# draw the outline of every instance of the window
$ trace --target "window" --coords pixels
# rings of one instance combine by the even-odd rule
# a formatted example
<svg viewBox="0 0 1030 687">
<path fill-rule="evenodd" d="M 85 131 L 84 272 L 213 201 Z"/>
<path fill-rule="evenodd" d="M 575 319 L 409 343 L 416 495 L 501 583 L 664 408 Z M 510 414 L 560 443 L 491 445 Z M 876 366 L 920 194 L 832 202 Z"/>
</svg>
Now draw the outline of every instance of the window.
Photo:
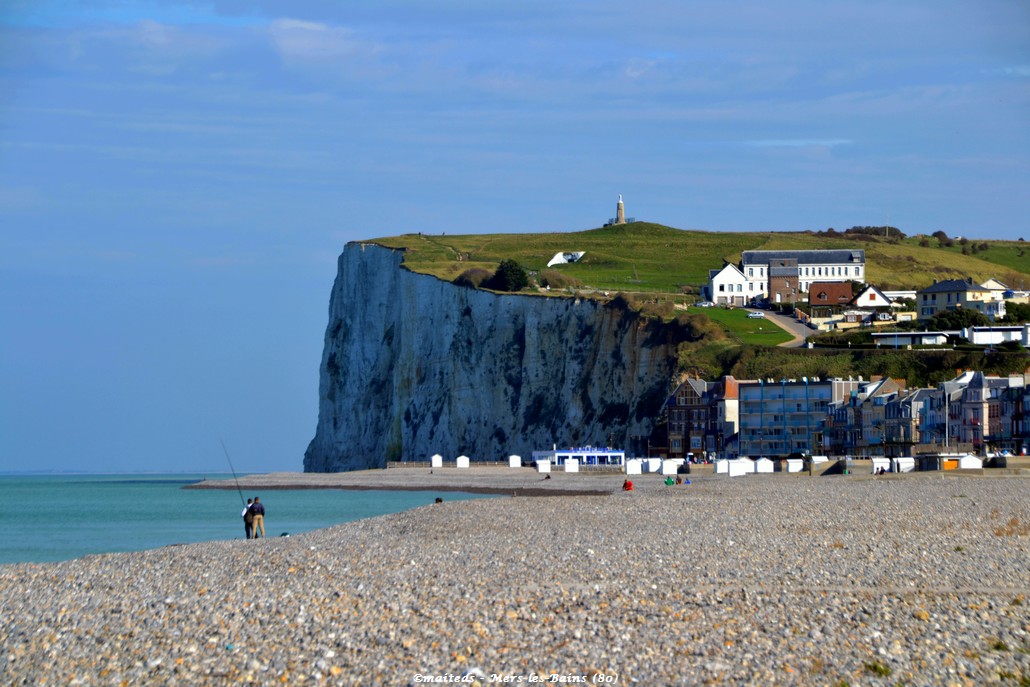
<svg viewBox="0 0 1030 687">
<path fill-rule="evenodd" d="M 753 268 L 748 268 L 748 277 L 752 277 L 754 276 L 753 272 Z"/>
<path fill-rule="evenodd" d="M 719 289 L 718 287 L 719 292 L 724 292 L 725 290 L 725 285 L 723 284 L 719 284 Z M 925 297 L 924 295 L 924 299 L 925 301 Z"/>
</svg>

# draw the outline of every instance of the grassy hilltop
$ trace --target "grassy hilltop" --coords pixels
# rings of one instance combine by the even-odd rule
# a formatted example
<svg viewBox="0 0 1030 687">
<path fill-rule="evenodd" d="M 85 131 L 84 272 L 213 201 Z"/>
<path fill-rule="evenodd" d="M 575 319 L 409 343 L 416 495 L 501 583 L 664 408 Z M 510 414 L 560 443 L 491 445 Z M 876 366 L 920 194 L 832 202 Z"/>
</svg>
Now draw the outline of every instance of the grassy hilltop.
<svg viewBox="0 0 1030 687">
<path fill-rule="evenodd" d="M 931 386 L 954 376 L 957 369 L 979 369 L 989 374 L 1021 373 L 1028 366 L 1026 351 L 1004 351 L 988 356 L 981 350 L 896 350 L 844 344 L 813 349 L 776 348 L 791 337 L 767 321 L 747 319 L 745 310 L 703 309 L 673 310 L 670 301 L 693 302 L 700 287 L 708 282 L 708 271 L 727 262 L 739 263 L 742 251 L 764 249 L 814 249 L 859 248 L 866 250 L 867 281 L 885 289 L 921 289 L 935 280 L 973 277 L 980 284 L 992 276 L 1015 288 L 1030 287 L 1030 248 L 1022 241 L 978 241 L 974 244 L 953 240 L 951 247 L 933 237 L 891 238 L 858 234 L 798 232 L 724 233 L 680 230 L 656 224 L 639 222 L 578 232 L 562 233 L 468 235 L 436 235 L 410 234 L 371 241 L 380 245 L 406 249 L 404 264 L 409 269 L 451 281 L 469 269 L 480 268 L 492 273 L 503 259 L 513 259 L 530 271 L 541 272 L 556 252 L 585 251 L 582 262 L 551 268 L 583 285 L 579 292 L 595 289 L 628 294 L 638 308 L 667 320 L 673 317 L 691 333 L 678 349 L 677 371 L 712 379 L 724 373 L 743 379 L 770 377 L 821 377 L 889 375 L 919 386 Z M 676 294 L 649 301 L 648 293 Z"/>
<path fill-rule="evenodd" d="M 560 271 L 587 286 L 610 291 L 676 292 L 708 283 L 708 269 L 719 268 L 726 262 L 739 263 L 742 251 L 766 249 L 865 249 L 868 281 L 884 289 L 919 289 L 930 285 L 934 280 L 972 277 L 981 283 L 992 276 L 1015 288 L 1030 284 L 1030 249 L 1024 241 L 975 241 L 977 253 L 964 256 L 959 240 L 946 248 L 930 237 L 928 246 L 920 246 L 920 236 L 899 239 L 838 233 L 834 235 L 799 232 L 720 233 L 677 229 L 653 223 L 638 222 L 577 232 L 550 233 L 457 235 L 410 234 L 372 240 L 379 245 L 406 249 L 405 265 L 411 270 L 451 280 L 470 268 L 478 267 L 493 271 L 502 259 L 514 259 L 529 270 L 541 271 L 557 251 L 586 251 L 581 263 L 557 267 Z"/>
</svg>

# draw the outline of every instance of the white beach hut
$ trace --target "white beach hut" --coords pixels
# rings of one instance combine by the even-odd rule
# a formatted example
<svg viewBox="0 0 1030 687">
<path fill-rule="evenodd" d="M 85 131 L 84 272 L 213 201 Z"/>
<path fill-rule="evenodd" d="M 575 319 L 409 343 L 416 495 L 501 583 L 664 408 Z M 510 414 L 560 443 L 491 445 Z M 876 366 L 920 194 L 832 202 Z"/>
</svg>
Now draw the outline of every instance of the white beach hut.
<svg viewBox="0 0 1030 687">
<path fill-rule="evenodd" d="M 774 465 L 773 461 L 767 458 L 762 457 L 754 461 L 753 468 L 755 474 L 770 474 L 774 472 Z"/>
<path fill-rule="evenodd" d="M 728 475 L 731 477 L 742 476 L 754 471 L 752 460 L 744 458 L 728 461 Z"/>
<path fill-rule="evenodd" d="M 804 462 L 802 459 L 790 458 L 786 460 L 786 467 L 788 473 L 798 473 L 803 471 L 804 467 Z"/>
<path fill-rule="evenodd" d="M 678 468 L 683 462 L 683 460 L 670 459 L 662 460 L 661 469 L 661 474 L 664 476 L 676 476 Z"/>
<path fill-rule="evenodd" d="M 522 460 L 520 456 L 516 455 L 511 455 L 508 457 L 509 463 L 509 468 L 520 468 L 522 465 Z"/>
<path fill-rule="evenodd" d="M 625 475 L 642 475 L 642 470 L 641 461 L 638 459 L 631 459 L 626 462 L 625 467 Z"/>
<path fill-rule="evenodd" d="M 579 460 L 576 458 L 567 458 L 564 462 L 564 468 L 565 472 L 570 473 L 579 473 Z"/>
<path fill-rule="evenodd" d="M 468 456 L 462 455 L 457 457 L 455 461 L 457 467 L 455 468 L 468 469 L 470 465 L 470 460 Z"/>
<path fill-rule="evenodd" d="M 537 469 L 539 473 L 551 473 L 551 461 L 546 459 L 541 459 L 536 461 Z"/>
<path fill-rule="evenodd" d="M 897 473 L 915 472 L 915 458 L 910 456 L 907 457 L 898 457 L 892 459 L 892 463 L 893 471 Z"/>
<path fill-rule="evenodd" d="M 714 466 L 715 474 L 727 474 L 728 472 L 729 460 L 723 459 L 714 461 Z"/>
<path fill-rule="evenodd" d="M 959 469 L 980 469 L 984 466 L 982 460 L 978 457 L 972 454 L 967 454 L 959 457 Z"/>
<path fill-rule="evenodd" d="M 443 459 L 442 455 L 438 454 L 434 454 L 431 458 L 431 468 L 441 468 L 443 464 Z"/>
<path fill-rule="evenodd" d="M 662 460 L 659 458 L 646 458 L 646 469 L 648 473 L 655 473 L 659 472 L 661 468 L 661 464 Z"/>
<path fill-rule="evenodd" d="M 883 469 L 888 472 L 890 472 L 892 468 L 890 459 L 883 457 L 871 457 L 872 469 L 872 474 L 879 474 L 880 470 Z"/>
</svg>

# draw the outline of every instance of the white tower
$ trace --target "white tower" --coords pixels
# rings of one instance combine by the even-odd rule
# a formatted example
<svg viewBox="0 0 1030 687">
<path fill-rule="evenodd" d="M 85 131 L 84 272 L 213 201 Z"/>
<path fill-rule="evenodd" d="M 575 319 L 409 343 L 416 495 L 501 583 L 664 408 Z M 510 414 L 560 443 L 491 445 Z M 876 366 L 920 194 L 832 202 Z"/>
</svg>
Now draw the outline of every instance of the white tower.
<svg viewBox="0 0 1030 687">
<path fill-rule="evenodd" d="M 618 199 L 616 215 L 615 224 L 626 224 L 624 206 L 621 194 L 619 194 L 619 199 Z"/>
</svg>

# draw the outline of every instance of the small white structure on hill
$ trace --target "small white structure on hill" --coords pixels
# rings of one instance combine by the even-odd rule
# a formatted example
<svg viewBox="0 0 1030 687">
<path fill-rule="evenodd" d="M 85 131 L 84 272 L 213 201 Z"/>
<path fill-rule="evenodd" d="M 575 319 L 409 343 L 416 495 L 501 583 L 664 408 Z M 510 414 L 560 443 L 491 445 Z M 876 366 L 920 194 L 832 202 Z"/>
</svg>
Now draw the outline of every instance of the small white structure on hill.
<svg viewBox="0 0 1030 687">
<path fill-rule="evenodd" d="M 552 259 L 547 264 L 547 268 L 557 264 L 563 264 L 576 263 L 585 255 L 585 251 L 580 251 L 576 252 L 562 252 L 556 253 Z"/>
<path fill-rule="evenodd" d="M 470 460 L 468 456 L 462 455 L 456 458 L 456 467 L 459 468 L 465 469 L 469 468 Z"/>
</svg>

